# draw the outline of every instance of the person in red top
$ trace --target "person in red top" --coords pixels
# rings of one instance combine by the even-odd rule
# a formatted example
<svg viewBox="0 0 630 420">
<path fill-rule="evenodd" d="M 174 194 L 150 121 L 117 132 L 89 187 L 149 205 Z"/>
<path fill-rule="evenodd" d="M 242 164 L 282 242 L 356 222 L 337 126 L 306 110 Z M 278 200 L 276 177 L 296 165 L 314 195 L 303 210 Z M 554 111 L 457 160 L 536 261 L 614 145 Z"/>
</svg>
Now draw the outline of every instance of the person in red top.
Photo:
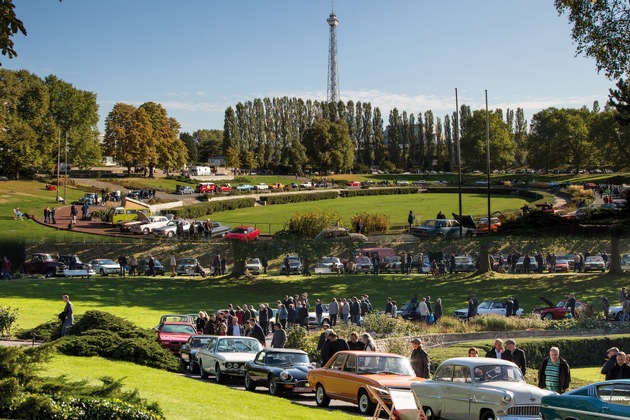
<svg viewBox="0 0 630 420">
<path fill-rule="evenodd" d="M 2 272 L 2 276 L 3 280 L 10 280 L 11 276 L 11 272 L 12 266 L 10 261 L 8 257 L 4 256 L 2 261 L 1 264 Z"/>
</svg>

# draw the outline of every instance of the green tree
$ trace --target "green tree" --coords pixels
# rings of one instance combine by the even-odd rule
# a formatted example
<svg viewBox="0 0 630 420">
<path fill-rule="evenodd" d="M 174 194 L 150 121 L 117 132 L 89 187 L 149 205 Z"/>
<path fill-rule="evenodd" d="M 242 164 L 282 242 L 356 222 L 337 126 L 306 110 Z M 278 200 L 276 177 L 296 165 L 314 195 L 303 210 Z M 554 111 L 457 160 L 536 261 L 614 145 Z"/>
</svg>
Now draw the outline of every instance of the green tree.
<svg viewBox="0 0 630 420">
<path fill-rule="evenodd" d="M 486 151 L 486 110 L 477 110 L 469 117 L 465 123 L 466 127 L 465 134 L 462 140 L 461 149 L 462 157 L 465 161 L 466 166 L 470 169 L 485 171 L 487 166 Z M 514 145 L 510 139 L 509 130 L 506 124 L 498 113 L 490 111 L 488 115 L 490 139 L 490 161 L 491 169 L 505 169 L 513 163 L 514 149 Z"/>
<path fill-rule="evenodd" d="M 189 158 L 191 163 L 194 163 L 198 161 L 198 155 L 197 146 L 194 140 L 193 135 L 187 132 L 181 132 L 179 136 L 180 140 L 184 143 L 187 149 Z"/>
<path fill-rule="evenodd" d="M 617 89 L 611 89 L 608 104 L 617 110 L 616 119 L 622 126 L 630 126 L 630 78 L 627 80 L 619 80 L 617 84 Z M 622 153 L 627 153 L 627 149 L 626 151 Z"/>
<path fill-rule="evenodd" d="M 225 154 L 227 154 L 227 150 L 230 148 L 234 148 L 238 150 L 239 146 L 241 143 L 241 138 L 235 113 L 233 107 L 228 107 L 225 112 L 224 122 L 223 139 L 223 143 L 222 147 Z"/>
<path fill-rule="evenodd" d="M 208 130 L 209 129 L 196 130 L 192 135 L 194 143 L 198 152 L 198 157 L 193 161 L 198 161 L 207 162 L 210 157 L 222 155 L 223 151 L 222 147 L 223 131 L 214 129 Z"/>
<path fill-rule="evenodd" d="M 560 143 L 558 135 L 559 131 L 559 121 L 556 108 L 548 108 L 533 115 L 531 124 L 531 128 L 526 145 L 527 155 L 527 162 L 533 168 L 548 171 L 553 168 L 558 167 L 567 163 L 563 147 Z"/>
<path fill-rule="evenodd" d="M 354 163 L 354 150 L 352 142 L 348 133 L 347 123 L 343 120 L 339 120 L 332 122 L 326 119 L 321 119 L 314 122 L 314 124 L 304 132 L 303 140 L 307 153 L 315 167 L 326 173 L 331 170 L 338 172 L 343 172 L 351 168 Z"/>
<path fill-rule="evenodd" d="M 516 164 L 522 165 L 527 159 L 527 139 L 528 135 L 527 130 L 527 121 L 524 116 L 524 112 L 523 108 L 517 108 L 515 116 L 514 127 L 515 158 Z"/>
<path fill-rule="evenodd" d="M 27 32 L 22 21 L 18 19 L 16 13 L 15 15 L 13 0 L 2 0 L 0 3 L 0 49 L 3 55 L 7 56 L 10 60 L 18 55 L 14 48 L 14 43 L 12 37 L 19 32 L 26 36 Z"/>
<path fill-rule="evenodd" d="M 132 105 L 121 103 L 116 103 L 106 118 L 105 123 L 105 132 L 103 144 L 103 150 L 105 155 L 113 156 L 114 160 L 127 168 L 129 175 L 132 167 L 139 163 L 140 146 L 133 143 L 130 136 L 131 126 L 133 122 L 137 108 Z"/>
<path fill-rule="evenodd" d="M 254 152 L 250 150 L 243 150 L 242 153 L 242 159 L 241 157 L 242 166 L 244 169 L 248 169 L 251 176 L 251 174 L 252 170 L 256 169 L 258 166 L 258 162 L 256 158 L 256 156 Z"/>
<path fill-rule="evenodd" d="M 236 169 L 241 167 L 241 161 L 239 156 L 239 152 L 234 148 L 230 146 L 227 150 L 225 155 L 226 159 L 226 166 L 231 168 Z"/>
<path fill-rule="evenodd" d="M 590 121 L 589 133 L 589 137 L 592 141 L 595 149 L 601 153 L 601 162 L 610 165 L 621 167 L 625 166 L 630 159 L 630 125 L 620 125 L 617 117 L 617 113 L 614 109 L 593 114 Z"/>
</svg>

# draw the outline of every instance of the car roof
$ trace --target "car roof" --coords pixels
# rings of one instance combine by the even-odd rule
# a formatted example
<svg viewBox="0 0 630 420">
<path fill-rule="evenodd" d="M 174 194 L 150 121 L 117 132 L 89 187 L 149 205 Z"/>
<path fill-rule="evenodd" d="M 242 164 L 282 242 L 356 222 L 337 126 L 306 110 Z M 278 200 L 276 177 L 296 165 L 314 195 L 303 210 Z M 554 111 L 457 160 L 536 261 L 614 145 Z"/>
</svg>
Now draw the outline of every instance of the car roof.
<svg viewBox="0 0 630 420">
<path fill-rule="evenodd" d="M 440 366 L 447 364 L 455 364 L 468 366 L 470 367 L 482 365 L 491 365 L 512 366 L 516 366 L 514 363 L 503 359 L 488 358 L 480 357 L 459 357 L 445 360 Z"/>
<path fill-rule="evenodd" d="M 262 351 L 269 353 L 283 353 L 298 354 L 302 354 L 306 355 L 307 353 L 303 351 L 298 349 L 282 348 L 266 348 L 260 351 Z"/>
<path fill-rule="evenodd" d="M 397 357 L 404 358 L 406 357 L 396 354 L 392 353 L 380 352 L 370 352 L 354 350 L 346 350 L 335 353 L 335 355 L 340 354 L 348 354 L 366 356 L 384 356 Z"/>
<path fill-rule="evenodd" d="M 193 325 L 189 322 L 171 321 L 167 321 L 162 324 L 164 325 L 182 325 L 191 326 Z"/>
</svg>

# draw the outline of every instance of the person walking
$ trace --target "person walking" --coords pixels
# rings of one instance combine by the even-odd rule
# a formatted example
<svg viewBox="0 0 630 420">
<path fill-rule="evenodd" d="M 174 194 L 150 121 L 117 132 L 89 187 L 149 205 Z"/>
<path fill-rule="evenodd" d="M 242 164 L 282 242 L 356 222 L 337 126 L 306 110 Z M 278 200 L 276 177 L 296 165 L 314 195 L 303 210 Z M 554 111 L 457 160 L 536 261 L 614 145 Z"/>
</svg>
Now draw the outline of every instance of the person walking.
<svg viewBox="0 0 630 420">
<path fill-rule="evenodd" d="M 169 263 L 171 271 L 171 277 L 175 277 L 177 276 L 176 272 L 176 268 L 177 264 L 175 255 L 172 252 L 170 255 L 170 259 Z"/>
<path fill-rule="evenodd" d="M 524 351 L 516 346 L 515 340 L 511 339 L 507 339 L 505 343 L 505 349 L 502 356 L 503 359 L 508 360 L 516 364 L 521 370 L 523 376 L 525 376 L 527 367 L 527 363 L 526 358 Z"/>
<path fill-rule="evenodd" d="M 272 348 L 284 348 L 287 339 L 285 330 L 283 329 L 281 324 L 279 323 L 275 323 L 274 326 L 274 330 L 271 345 Z"/>
<path fill-rule="evenodd" d="M 317 324 L 317 328 L 321 330 L 322 325 L 323 307 L 321 303 L 320 299 L 316 299 L 316 305 L 315 309 Z"/>
<path fill-rule="evenodd" d="M 149 259 L 148 263 L 149 267 L 149 274 L 153 276 L 154 277 L 156 276 L 155 265 L 155 259 L 150 253 L 149 255 Z"/>
<path fill-rule="evenodd" d="M 434 311 L 434 323 L 436 323 L 440 320 L 443 315 L 442 302 L 441 297 L 436 300 Z"/>
<path fill-rule="evenodd" d="M 430 365 L 429 358 L 427 352 L 423 348 L 421 340 L 417 338 L 411 339 L 412 350 L 410 358 L 410 362 L 413 369 L 417 377 L 422 378 L 428 379 L 430 375 Z"/>
<path fill-rule="evenodd" d="M 412 229 L 413 228 L 415 219 L 415 215 L 411 209 L 409 212 L 408 218 L 408 222 L 410 233 Z"/>
<path fill-rule="evenodd" d="M 63 295 L 62 299 L 66 303 L 63 311 L 59 317 L 62 322 L 61 337 L 66 336 L 67 328 L 71 327 L 74 323 L 73 310 L 73 306 L 68 295 Z"/>
<path fill-rule="evenodd" d="M 119 272 L 119 276 L 121 277 L 125 277 L 127 263 L 127 259 L 125 255 L 120 255 L 118 258 L 118 262 L 120 267 Z"/>
<path fill-rule="evenodd" d="M 571 381 L 570 368 L 566 360 L 562 359 L 560 356 L 560 351 L 558 347 L 551 347 L 549 353 L 549 357 L 544 360 L 540 366 L 538 373 L 538 388 L 545 389 L 562 394 L 568 390 Z"/>
<path fill-rule="evenodd" d="M 335 299 L 334 297 L 329 305 L 329 309 L 330 323 L 333 328 L 336 324 L 338 315 L 339 307 L 336 297 Z"/>
</svg>

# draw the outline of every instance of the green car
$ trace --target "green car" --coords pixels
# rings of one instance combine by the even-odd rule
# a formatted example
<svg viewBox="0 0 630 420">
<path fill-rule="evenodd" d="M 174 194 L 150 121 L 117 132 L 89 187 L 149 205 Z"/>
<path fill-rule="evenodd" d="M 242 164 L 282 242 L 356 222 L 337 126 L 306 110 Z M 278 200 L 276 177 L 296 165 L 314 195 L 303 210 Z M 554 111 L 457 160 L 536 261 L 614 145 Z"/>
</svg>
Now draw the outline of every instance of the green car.
<svg viewBox="0 0 630 420">
<path fill-rule="evenodd" d="M 591 384 L 560 395 L 549 395 L 542 398 L 541 407 L 541 415 L 543 420 L 553 420 L 576 419 L 582 420 L 601 419 L 630 419 L 630 379 L 620 379 Z"/>
</svg>

